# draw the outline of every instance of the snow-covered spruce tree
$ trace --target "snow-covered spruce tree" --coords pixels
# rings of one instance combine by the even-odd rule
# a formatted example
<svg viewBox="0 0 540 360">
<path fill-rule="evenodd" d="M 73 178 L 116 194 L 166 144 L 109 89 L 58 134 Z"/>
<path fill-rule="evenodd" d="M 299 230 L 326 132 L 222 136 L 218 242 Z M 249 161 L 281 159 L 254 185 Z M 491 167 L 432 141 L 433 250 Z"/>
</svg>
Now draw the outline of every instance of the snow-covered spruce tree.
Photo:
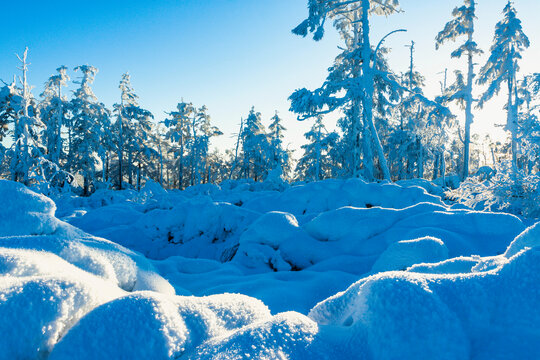
<svg viewBox="0 0 540 360">
<path fill-rule="evenodd" d="M 329 134 L 322 121 L 322 116 L 318 116 L 312 128 L 304 135 L 309 142 L 301 147 L 304 151 L 304 153 L 297 163 L 296 172 L 301 180 L 316 181 L 328 178 L 332 172 L 332 160 L 329 155 L 339 136 L 334 132 Z"/>
<path fill-rule="evenodd" d="M 283 174 L 287 174 L 290 170 L 290 159 L 289 152 L 283 148 L 283 144 L 284 132 L 286 129 L 282 124 L 282 120 L 279 116 L 277 110 L 274 116 L 270 120 L 271 122 L 268 128 L 269 129 L 270 153 L 270 168 L 273 169 L 280 168 Z"/>
<path fill-rule="evenodd" d="M 390 180 L 390 173 L 376 126 L 373 113 L 378 110 L 374 105 L 374 97 L 388 91 L 393 92 L 397 83 L 390 74 L 379 67 L 378 54 L 382 40 L 374 50 L 371 43 L 370 30 L 370 15 L 389 15 L 398 11 L 398 0 L 352 0 L 348 1 L 326 0 L 308 0 L 309 17 L 293 30 L 295 34 L 305 36 L 312 32 L 315 40 L 323 38 L 325 21 L 331 19 L 341 35 L 346 47 L 342 54 L 337 57 L 326 81 L 321 88 L 312 92 L 305 89 L 298 90 L 290 96 L 291 110 L 301 115 L 300 119 L 324 114 L 340 109 L 346 111 L 351 118 L 350 125 L 354 142 L 350 150 L 352 154 L 351 176 L 359 176 L 363 165 L 364 178 L 374 180 L 374 145 L 383 179 Z M 360 156 L 363 151 L 363 160 Z M 375 90 L 378 83 L 379 89 Z"/>
<path fill-rule="evenodd" d="M 463 172 L 460 176 L 464 179 L 469 176 L 470 138 L 471 135 L 470 130 L 473 120 L 472 105 L 474 100 L 472 93 L 473 83 L 475 75 L 474 70 L 474 57 L 482 53 L 473 39 L 474 31 L 474 23 L 476 19 L 475 10 L 476 5 L 475 0 L 464 0 L 464 5 L 453 10 L 452 14 L 454 18 L 446 24 L 444 28 L 436 37 L 436 49 L 448 41 L 454 41 L 459 37 L 466 37 L 465 42 L 450 55 L 455 58 L 467 57 L 467 71 L 466 80 L 463 79 L 463 75 L 459 72 L 457 75 L 458 80 L 447 95 L 450 100 L 459 102 L 465 110 L 465 128 L 463 142 Z"/>
<path fill-rule="evenodd" d="M 81 72 L 81 76 L 80 81 L 74 81 L 81 86 L 74 93 L 74 98 L 71 100 L 70 107 L 72 114 L 71 127 L 72 125 L 72 136 L 69 163 L 69 168 L 75 172 L 79 172 L 84 179 L 83 188 L 83 194 L 88 195 L 94 182 L 97 165 L 99 164 L 97 153 L 100 149 L 104 129 L 102 125 L 109 121 L 109 112 L 102 103 L 98 103 L 96 98 L 90 86 L 93 82 L 98 69 L 89 65 L 80 65 L 73 70 Z"/>
<path fill-rule="evenodd" d="M 195 109 L 192 104 L 182 101 L 177 106 L 177 110 L 169 113 L 170 117 L 163 122 L 168 129 L 165 137 L 170 141 L 173 146 L 171 149 L 174 154 L 175 160 L 176 158 L 178 179 L 178 188 L 183 190 L 185 181 L 184 174 L 184 158 L 186 150 L 186 142 L 190 139 L 191 135 L 190 126 Z"/>
<path fill-rule="evenodd" d="M 115 148 L 118 159 L 118 187 L 121 191 L 125 171 L 127 170 L 129 184 L 133 186 L 133 163 L 135 154 L 139 152 L 142 145 L 148 139 L 151 128 L 150 122 L 153 116 L 149 111 L 141 108 L 138 103 L 138 97 L 135 93 L 131 85 L 130 75 L 126 72 L 122 76 L 119 86 L 121 93 L 121 103 L 114 105 L 114 111 L 116 115 L 116 120 L 113 127 Z M 127 165 L 124 160 L 127 155 Z"/>
<path fill-rule="evenodd" d="M 518 169 L 518 155 L 519 141 L 518 134 L 519 130 L 518 125 L 518 106 L 517 75 L 519 70 L 518 61 L 521 57 L 521 53 L 529 46 L 529 40 L 522 30 L 521 22 L 517 17 L 516 10 L 510 0 L 506 5 L 503 11 L 503 19 L 496 24 L 493 44 L 490 49 L 490 55 L 486 63 L 481 69 L 477 80 L 479 84 L 487 84 L 488 88 L 479 100 L 478 106 L 481 107 L 495 95 L 499 93 L 502 84 L 506 82 L 508 93 L 508 97 L 506 106 L 507 116 L 506 130 L 511 133 L 512 168 L 515 173 Z"/>
<path fill-rule="evenodd" d="M 518 83 L 518 104 L 519 108 L 518 117 L 518 136 L 520 140 L 520 152 L 523 156 L 518 160 L 520 163 L 519 167 L 525 170 L 529 175 L 536 171 L 540 170 L 540 73 L 534 73 L 523 77 Z"/>
<path fill-rule="evenodd" d="M 264 179 L 268 170 L 268 157 L 270 148 L 268 139 L 265 128 L 261 121 L 261 114 L 252 107 L 243 127 L 241 136 L 242 140 L 242 157 L 241 176 L 245 178 L 251 178 L 256 181 Z"/>
<path fill-rule="evenodd" d="M 11 105 L 11 100 L 12 96 L 10 88 L 8 85 L 4 85 L 4 86 L 0 88 L 0 177 L 4 171 L 4 167 L 2 166 L 7 157 L 7 150 L 3 144 L 3 140 L 8 136 L 9 132 L 9 126 L 13 121 L 15 117 L 15 111 Z"/>
<path fill-rule="evenodd" d="M 199 112 L 199 115 L 202 119 L 200 127 L 200 142 L 201 146 L 200 157 L 202 166 L 201 167 L 201 171 L 203 171 L 204 183 L 209 182 L 210 174 L 212 168 L 212 164 L 209 160 L 209 155 L 210 141 L 212 137 L 223 135 L 219 128 L 211 124 L 211 117 L 205 112 L 207 111 L 206 106 L 203 106 L 202 110 L 205 110 Z M 219 156 L 219 152 L 213 152 L 213 159 L 219 162 L 218 158 Z"/>
<path fill-rule="evenodd" d="M 65 125 L 69 107 L 68 101 L 62 92 L 62 88 L 67 86 L 69 79 L 67 72 L 67 67 L 62 66 L 57 69 L 58 74 L 51 76 L 45 84 L 45 89 L 41 95 L 42 99 L 39 106 L 41 118 L 45 126 L 44 130 L 42 135 L 46 149 L 46 157 L 53 163 L 60 165 L 61 161 L 65 161 L 66 156 L 64 150 L 62 132 Z"/>
<path fill-rule="evenodd" d="M 197 185 L 207 178 L 206 174 L 207 170 L 208 150 L 209 152 L 210 139 L 215 136 L 222 135 L 222 132 L 216 127 L 211 125 L 211 119 L 206 106 L 202 106 L 194 113 L 191 125 L 191 137 L 188 144 L 190 163 L 191 164 L 190 173 L 191 185 Z"/>
<path fill-rule="evenodd" d="M 33 167 L 39 166 L 39 158 L 43 156 L 40 141 L 40 134 L 43 124 L 39 118 L 39 115 L 35 100 L 32 95 L 30 86 L 27 80 L 28 64 L 27 60 L 28 50 L 26 47 L 22 57 L 18 56 L 21 63 L 20 69 L 22 73 L 20 79 L 21 87 L 17 87 L 15 82 L 10 86 L 11 98 L 11 105 L 14 111 L 13 149 L 10 169 L 12 180 L 21 182 L 28 185 Z"/>
</svg>

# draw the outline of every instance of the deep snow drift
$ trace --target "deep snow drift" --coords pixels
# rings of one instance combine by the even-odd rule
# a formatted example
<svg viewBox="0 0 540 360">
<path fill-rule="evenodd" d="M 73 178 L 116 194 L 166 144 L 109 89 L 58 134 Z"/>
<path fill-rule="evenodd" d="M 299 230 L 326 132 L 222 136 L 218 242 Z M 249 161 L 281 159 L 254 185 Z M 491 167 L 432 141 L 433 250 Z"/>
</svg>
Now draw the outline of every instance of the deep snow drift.
<svg viewBox="0 0 540 360">
<path fill-rule="evenodd" d="M 87 199 L 64 195 L 52 201 L 10 181 L 0 181 L 0 333 L 0 359 L 34 358 L 67 359 L 79 358 L 185 359 L 364 359 L 419 358 L 447 359 L 539 358 L 540 298 L 540 224 L 529 228 L 518 218 L 508 214 L 482 213 L 445 205 L 440 198 L 418 187 L 401 184 L 367 184 L 360 180 L 332 180 L 289 187 L 284 184 L 235 182 L 194 187 L 182 192 L 164 190 L 151 182 L 141 191 L 99 191 Z"/>
</svg>

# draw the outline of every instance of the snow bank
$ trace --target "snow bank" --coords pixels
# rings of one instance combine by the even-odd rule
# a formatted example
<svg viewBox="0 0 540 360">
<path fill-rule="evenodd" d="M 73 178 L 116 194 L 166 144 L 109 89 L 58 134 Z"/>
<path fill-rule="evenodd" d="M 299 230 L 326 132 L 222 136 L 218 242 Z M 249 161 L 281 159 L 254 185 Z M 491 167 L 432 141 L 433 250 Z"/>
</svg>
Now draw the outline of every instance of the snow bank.
<svg viewBox="0 0 540 360">
<path fill-rule="evenodd" d="M 85 272 L 54 255 L 37 251 L 0 249 L 0 334 L 0 359 L 36 358 L 47 355 L 61 336 L 84 315 L 95 307 L 124 293 L 113 284 Z"/>
<path fill-rule="evenodd" d="M 362 255 L 375 255 L 380 254 L 392 243 L 402 240 L 411 240 L 427 236 L 435 237 L 443 241 L 452 257 L 471 254 L 486 255 L 502 254 L 509 242 L 525 228 L 520 219 L 512 215 L 500 213 L 490 213 L 449 209 L 443 206 L 427 203 L 421 203 L 402 209 L 396 209 L 376 208 L 366 209 L 347 207 L 323 213 L 303 226 L 308 234 L 320 241 L 326 241 L 333 242 L 335 247 L 342 247 L 344 253 Z"/>
<path fill-rule="evenodd" d="M 401 358 L 446 359 L 540 358 L 540 349 L 537 345 L 540 339 L 537 329 L 540 322 L 540 313 L 536 310 L 540 301 L 540 292 L 537 285 L 540 278 L 540 249 L 532 248 L 505 261 L 501 255 L 498 266 L 488 271 L 457 275 L 433 275 L 404 272 L 388 272 L 362 279 L 344 291 L 322 302 L 311 310 L 309 317 L 321 325 L 336 326 L 347 334 L 342 340 L 342 346 L 349 348 L 351 352 L 367 344 L 366 352 L 376 359 L 392 359 L 399 353 Z"/>
<path fill-rule="evenodd" d="M 540 358 L 539 341 L 540 268 L 539 225 L 526 229 L 516 216 L 451 209 L 420 188 L 383 184 L 369 184 L 355 180 L 314 183 L 276 190 L 245 183 L 196 187 L 185 193 L 159 191 L 152 183 L 141 195 L 128 191 L 110 195 L 104 190 L 91 199 L 66 198 L 65 215 L 70 216 L 69 209 L 87 214 L 69 221 L 96 232 L 108 232 L 121 244 L 131 244 L 162 260 L 151 260 L 112 241 L 90 235 L 54 217 L 54 203 L 16 184 L 0 181 L 0 196 L 10 204 L 1 210 L 0 270 L 0 359 L 28 358 L 73 359 L 98 358 L 185 359 L 387 359 Z M 241 204 L 223 201 L 227 198 L 247 200 Z M 179 294 L 212 295 L 200 297 L 174 295 Z M 364 273 L 384 272 L 361 278 Z"/>
<path fill-rule="evenodd" d="M 517 237 L 514 240 L 510 245 L 503 256 L 509 258 L 515 255 L 519 252 L 527 248 L 531 248 L 535 247 L 540 246 L 540 222 L 532 226 L 527 229 Z"/>
<path fill-rule="evenodd" d="M 430 195 L 423 189 L 419 187 L 403 187 L 389 183 L 368 183 L 360 179 L 337 180 L 330 179 L 324 181 L 308 183 L 300 186 L 294 186 L 277 195 L 272 194 L 265 197 L 259 197 L 245 203 L 243 207 L 263 213 L 271 211 L 279 211 L 291 213 L 297 217 L 307 214 L 317 214 L 342 207 L 349 206 L 368 208 L 376 206 L 397 209 L 404 208 L 420 202 L 428 202 L 443 205 L 440 197 Z"/>
<path fill-rule="evenodd" d="M 55 231 L 59 223 L 54 216 L 56 206 L 54 202 L 48 198 L 42 195 L 33 192 L 20 183 L 13 182 L 5 180 L 0 180 L 0 191 L 2 202 L 0 209 L 0 236 L 15 235 L 34 235 L 49 234 Z"/>
<path fill-rule="evenodd" d="M 230 359 L 243 359 L 247 356 L 254 359 L 268 359 L 283 358 L 308 359 L 322 355 L 326 349 L 319 347 L 318 351 L 310 351 L 309 347 L 313 342 L 318 332 L 318 325 L 306 317 L 297 313 L 283 313 L 272 317 L 266 307 L 260 301 L 240 295 L 226 294 L 202 298 L 170 297 L 145 292 L 128 295 L 100 306 L 87 315 L 61 339 L 51 354 L 50 359 L 93 359 L 97 358 L 162 359 L 184 358 L 201 359 L 225 358 Z"/>
<path fill-rule="evenodd" d="M 392 244 L 379 256 L 372 269 L 373 273 L 395 270 L 404 270 L 413 265 L 423 263 L 436 263 L 448 259 L 448 250 L 441 240 L 433 237 L 424 237 L 417 239 L 400 241 Z"/>
</svg>

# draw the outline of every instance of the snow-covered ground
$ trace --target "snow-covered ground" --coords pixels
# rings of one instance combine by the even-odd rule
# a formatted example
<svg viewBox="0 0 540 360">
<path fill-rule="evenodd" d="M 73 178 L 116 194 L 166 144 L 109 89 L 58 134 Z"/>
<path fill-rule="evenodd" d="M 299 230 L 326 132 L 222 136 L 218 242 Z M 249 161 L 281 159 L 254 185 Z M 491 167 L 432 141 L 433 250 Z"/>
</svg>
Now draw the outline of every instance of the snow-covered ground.
<svg viewBox="0 0 540 360">
<path fill-rule="evenodd" d="M 278 183 L 225 182 L 221 186 L 203 185 L 181 191 L 166 191 L 150 181 L 142 191 L 99 191 L 87 198 L 64 195 L 51 200 L 14 182 L 0 181 L 0 359 L 140 359 L 451 359 L 540 358 L 540 226 L 509 214 L 477 212 L 442 202 L 439 188 L 429 183 L 372 184 L 355 179 L 315 182 L 294 186 Z"/>
</svg>

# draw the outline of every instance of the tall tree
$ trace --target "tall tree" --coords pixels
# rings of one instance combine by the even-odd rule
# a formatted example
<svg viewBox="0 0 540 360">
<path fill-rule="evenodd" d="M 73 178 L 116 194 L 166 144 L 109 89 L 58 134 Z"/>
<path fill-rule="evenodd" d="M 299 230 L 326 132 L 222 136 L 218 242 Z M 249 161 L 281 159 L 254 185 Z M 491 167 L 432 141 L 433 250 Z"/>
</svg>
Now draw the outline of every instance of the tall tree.
<svg viewBox="0 0 540 360">
<path fill-rule="evenodd" d="M 277 110 L 275 114 L 270 120 L 271 122 L 268 128 L 269 129 L 270 147 L 270 166 L 272 170 L 279 167 L 282 171 L 286 171 L 288 169 L 289 161 L 289 155 L 287 151 L 283 148 L 283 142 L 284 134 L 283 134 L 286 129 L 282 124 L 282 120 L 279 116 Z"/>
<path fill-rule="evenodd" d="M 120 104 L 115 104 L 114 108 L 115 110 L 117 119 L 114 125 L 115 140 L 114 138 L 116 151 L 118 159 L 118 188 L 122 189 L 124 174 L 125 155 L 127 155 L 128 162 L 127 167 L 128 171 L 128 181 L 131 186 L 133 183 L 133 163 L 135 154 L 141 151 L 145 142 L 148 138 L 151 130 L 150 120 L 154 117 L 149 111 L 141 108 L 138 103 L 138 97 L 135 93 L 131 85 L 131 78 L 129 74 L 125 72 L 120 81 L 119 88 L 121 91 L 121 100 Z"/>
<path fill-rule="evenodd" d="M 459 37 L 466 37 L 465 42 L 450 54 L 454 58 L 460 58 L 466 55 L 467 61 L 467 73 L 465 82 L 461 81 L 457 82 L 453 92 L 448 95 L 451 100 L 457 101 L 465 107 L 465 127 L 463 142 L 464 147 L 463 156 L 463 172 L 461 176 L 464 180 L 469 174 L 469 168 L 471 128 L 473 121 L 472 105 L 474 100 L 472 95 L 474 76 L 474 57 L 482 53 L 473 38 L 474 32 L 474 23 L 476 19 L 475 11 L 476 7 L 475 0 L 464 0 L 464 5 L 460 7 L 456 7 L 452 13 L 453 19 L 447 23 L 442 31 L 436 36 L 436 49 L 448 41 L 455 41 Z M 458 78 L 463 80 L 463 76 L 459 73 Z"/>
<path fill-rule="evenodd" d="M 502 84 L 506 82 L 508 93 L 507 106 L 507 119 L 506 130 L 511 133 L 512 168 L 516 172 L 518 168 L 518 105 L 517 74 L 519 70 L 518 61 L 522 58 L 521 53 L 530 45 L 529 40 L 522 30 L 521 21 L 517 18 L 517 14 L 512 2 L 508 1 L 503 11 L 503 19 L 496 24 L 493 44 L 490 49 L 490 55 L 486 63 L 480 70 L 478 81 L 479 84 L 488 84 L 488 88 L 479 100 L 479 107 L 482 107 L 486 101 L 490 100 L 493 96 L 499 93 Z"/>
<path fill-rule="evenodd" d="M 370 15 L 389 15 L 399 11 L 397 0 L 352 0 L 348 1 L 328 0 L 308 0 L 309 16 L 292 33 L 304 36 L 312 32 L 315 40 L 320 40 L 324 33 L 324 25 L 327 19 L 332 19 L 347 47 L 338 57 L 323 87 L 311 93 L 305 89 L 296 91 L 290 98 L 292 103 L 291 108 L 294 112 L 310 116 L 331 112 L 339 108 L 347 108 L 351 121 L 353 145 L 352 171 L 354 176 L 359 176 L 363 162 L 364 176 L 370 180 L 374 180 L 373 161 L 373 145 L 377 155 L 383 178 L 390 180 L 390 173 L 374 119 L 375 96 L 388 91 L 393 92 L 396 82 L 388 73 L 380 68 L 379 52 L 382 41 L 373 49 L 370 34 Z M 361 161 L 360 149 L 363 145 L 363 161 Z M 376 86 L 384 88 L 377 91 Z M 338 95 L 344 92 L 343 96 Z"/>
<path fill-rule="evenodd" d="M 263 179 L 266 174 L 267 168 L 268 154 L 269 144 L 265 128 L 261 121 L 261 114 L 252 107 L 248 116 L 245 121 L 245 124 L 242 131 L 242 152 L 243 156 L 242 163 L 242 173 L 245 178 L 252 178 L 256 181 Z"/>
<path fill-rule="evenodd" d="M 93 92 L 91 86 L 99 69 L 89 65 L 76 66 L 75 71 L 80 71 L 82 76 L 79 81 L 75 81 L 81 86 L 74 93 L 74 97 L 71 102 L 73 138 L 72 141 L 72 147 L 69 161 L 73 170 L 79 172 L 83 178 L 83 194 L 88 195 L 94 182 L 97 164 L 99 164 L 97 154 L 100 149 L 103 130 L 102 124 L 109 122 L 109 112 L 102 103 L 98 103 L 97 98 Z"/>
<path fill-rule="evenodd" d="M 39 117 L 36 102 L 31 93 L 31 87 L 28 83 L 27 78 L 28 68 L 29 64 L 27 60 L 28 48 L 26 48 L 22 56 L 18 56 L 21 65 L 20 69 L 22 73 L 20 79 L 21 87 L 17 87 L 15 82 L 11 85 L 10 90 L 12 94 L 11 101 L 11 105 L 14 110 L 14 131 L 13 154 L 10 168 L 12 176 L 12 180 L 21 182 L 28 185 L 32 166 L 36 165 L 36 159 L 40 154 L 40 128 L 44 127 Z"/>
<path fill-rule="evenodd" d="M 522 156 L 520 168 L 526 169 L 529 174 L 533 174 L 534 168 L 540 169 L 540 77 L 540 73 L 535 73 L 524 76 L 517 84 L 519 101 L 517 105 L 519 106 L 518 121 L 518 136 L 520 141 Z"/>
<path fill-rule="evenodd" d="M 191 118 L 195 112 L 195 109 L 192 104 L 182 101 L 177 106 L 177 111 L 169 112 L 170 118 L 165 120 L 164 123 L 168 130 L 166 134 L 166 138 L 169 139 L 174 146 L 172 149 L 177 160 L 178 188 L 183 190 L 184 186 L 184 159 L 186 147 L 186 143 L 191 136 L 190 128 L 192 119 Z"/>
<path fill-rule="evenodd" d="M 61 160 L 65 159 L 64 148 L 63 143 L 62 130 L 66 123 L 66 119 L 69 106 L 68 102 L 62 92 L 62 88 L 67 86 L 69 79 L 67 72 L 67 67 L 62 66 L 57 69 L 58 74 L 51 76 L 45 84 L 45 88 L 41 96 L 43 99 L 40 104 L 40 114 L 45 126 L 43 135 L 46 148 L 47 157 L 50 161 L 59 165 Z"/>
</svg>

